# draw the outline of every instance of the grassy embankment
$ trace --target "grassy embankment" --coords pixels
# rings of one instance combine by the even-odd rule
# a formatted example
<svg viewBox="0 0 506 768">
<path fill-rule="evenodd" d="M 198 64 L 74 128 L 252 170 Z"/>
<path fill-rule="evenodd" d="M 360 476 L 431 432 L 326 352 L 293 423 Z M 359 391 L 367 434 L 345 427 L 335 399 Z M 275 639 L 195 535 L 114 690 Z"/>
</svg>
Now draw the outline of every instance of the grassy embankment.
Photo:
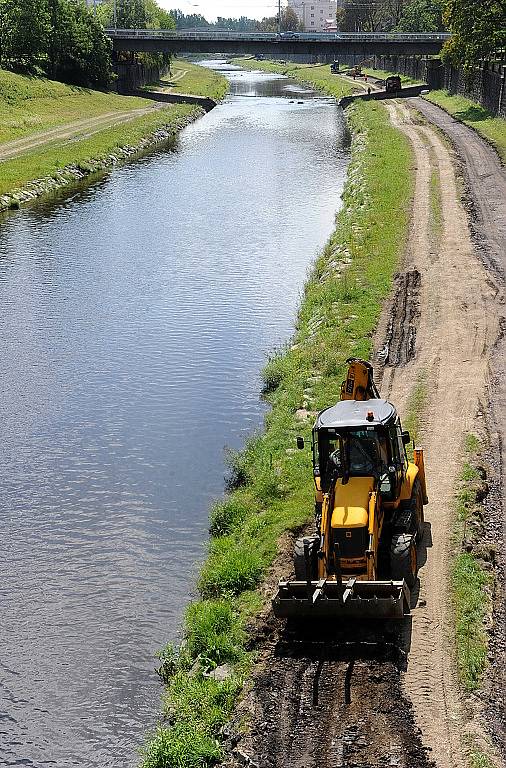
<svg viewBox="0 0 506 768">
<path fill-rule="evenodd" d="M 503 162 L 506 162 L 506 119 L 499 117 L 495 117 L 487 110 L 478 104 L 460 95 L 452 95 L 442 89 L 428 93 L 424 98 L 442 108 L 458 120 L 471 127 L 495 147 Z"/>
<path fill-rule="evenodd" d="M 258 60 L 248 57 L 232 59 L 233 63 L 238 65 L 245 69 L 271 72 L 285 75 L 302 83 L 309 85 L 338 99 L 353 92 L 353 83 L 331 73 L 329 65 L 315 64 L 317 65 L 298 64 L 291 62 L 275 62 Z"/>
<path fill-rule="evenodd" d="M 160 83 L 164 90 L 168 90 L 172 93 L 188 94 L 208 97 L 216 101 L 223 99 L 227 92 L 228 88 L 228 81 L 221 75 L 209 69 L 196 65 L 186 60 L 174 59 L 171 65 L 171 78 L 167 75 L 162 78 Z"/>
<path fill-rule="evenodd" d="M 82 134 L 65 141 L 57 141 L 29 151 L 20 156 L 0 163 L 0 194 L 5 194 L 21 188 L 30 180 L 54 175 L 60 169 L 73 163 L 86 171 L 91 160 L 106 156 L 121 146 L 134 146 L 145 137 L 164 127 L 176 131 L 183 120 L 196 112 L 196 107 L 189 105 L 165 105 L 161 108 L 156 107 L 151 100 L 83 89 L 44 79 L 23 76 L 0 70 L 0 144 L 33 135 L 74 122 L 107 114 L 123 113 L 138 109 L 148 109 L 147 113 L 121 124 L 100 130 L 90 136 L 90 129 L 84 130 Z M 208 84 L 213 94 L 227 85 L 225 78 L 203 69 L 199 81 L 199 89 L 204 92 Z"/>
<path fill-rule="evenodd" d="M 144 750 L 143 768 L 195 768 L 210 765 L 221 758 L 220 731 L 231 715 L 235 699 L 255 657 L 248 649 L 248 621 L 261 610 L 264 601 L 258 589 L 272 562 L 282 533 L 299 529 L 312 516 L 313 492 L 309 451 L 296 451 L 295 438 L 299 433 L 309 439 L 312 415 L 306 412 L 320 409 L 339 398 L 339 389 L 348 356 L 370 357 L 372 343 L 371 338 L 406 242 L 412 194 L 411 151 L 405 136 L 391 127 L 384 106 L 370 102 L 353 105 L 348 114 L 353 133 L 352 156 L 341 210 L 336 217 L 336 228 L 319 257 L 305 286 L 292 343 L 271 357 L 264 371 L 264 391 L 272 407 L 265 421 L 265 432 L 250 439 L 242 452 L 231 455 L 231 492 L 214 506 L 211 514 L 209 555 L 198 579 L 200 600 L 187 608 L 183 644 L 177 654 L 170 646 L 161 653 L 161 671 L 167 684 L 163 698 L 164 718 Z M 223 681 L 211 676 L 216 666 L 226 673 Z M 308 82 L 305 71 L 300 78 Z"/>
</svg>

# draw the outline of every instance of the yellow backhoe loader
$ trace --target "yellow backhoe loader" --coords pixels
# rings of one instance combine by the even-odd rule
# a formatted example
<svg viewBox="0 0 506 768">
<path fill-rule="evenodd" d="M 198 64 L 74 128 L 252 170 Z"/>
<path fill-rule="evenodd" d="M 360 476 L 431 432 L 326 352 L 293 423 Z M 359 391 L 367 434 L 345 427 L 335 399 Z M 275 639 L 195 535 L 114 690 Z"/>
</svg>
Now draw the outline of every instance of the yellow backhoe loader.
<svg viewBox="0 0 506 768">
<path fill-rule="evenodd" d="M 395 408 L 388 400 L 381 399 L 374 383 L 372 365 L 362 360 L 350 357 L 347 377 L 341 388 L 341 401 L 319 413 L 312 432 L 312 451 L 315 488 L 315 533 L 296 540 L 294 552 L 295 579 L 279 582 L 278 592 L 272 603 L 275 616 L 286 618 L 333 616 L 380 619 L 402 619 L 410 610 L 410 591 L 417 579 L 417 542 L 424 534 L 424 506 L 427 502 L 423 450 L 414 448 L 412 462 L 408 461 L 405 447 L 410 441 L 409 433 L 403 430 Z M 297 438 L 298 448 L 304 448 L 303 438 Z"/>
</svg>

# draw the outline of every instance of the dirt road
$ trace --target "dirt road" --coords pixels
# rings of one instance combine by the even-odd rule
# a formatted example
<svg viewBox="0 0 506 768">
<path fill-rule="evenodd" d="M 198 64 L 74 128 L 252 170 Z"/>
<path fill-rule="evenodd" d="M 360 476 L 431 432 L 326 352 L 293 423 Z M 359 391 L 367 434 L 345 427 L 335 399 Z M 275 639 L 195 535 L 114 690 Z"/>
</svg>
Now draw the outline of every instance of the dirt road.
<svg viewBox="0 0 506 768">
<path fill-rule="evenodd" d="M 422 377 L 426 388 L 422 442 L 425 448 L 430 504 L 426 515 L 431 527 L 432 548 L 420 578 L 420 603 L 413 616 L 412 644 L 404 680 L 405 691 L 414 706 L 416 720 L 439 768 L 458 768 L 465 764 L 461 748 L 461 715 L 451 656 L 451 628 L 448 617 L 448 584 L 454 489 L 461 462 L 462 445 L 466 432 L 473 431 L 476 415 L 485 404 L 490 355 L 498 334 L 498 287 L 491 279 L 474 248 L 466 212 L 460 200 L 451 150 L 432 127 L 414 119 L 407 106 L 401 103 L 389 107 L 392 121 L 411 141 L 416 157 L 416 181 L 412 228 L 404 270 L 416 269 L 422 275 L 418 296 L 413 297 L 418 303 L 416 337 L 411 358 L 403 367 L 385 367 L 381 392 L 398 405 L 401 415 L 407 411 L 409 400 Z M 439 180 L 441 221 L 441 231 L 431 230 L 431 187 L 436 174 Z M 395 304 L 388 309 L 395 316 L 397 309 Z"/>
<path fill-rule="evenodd" d="M 410 399 L 423 381 L 425 396 L 421 442 L 425 448 L 430 503 L 426 513 L 426 528 L 421 550 L 420 586 L 410 628 L 403 637 L 393 638 L 389 651 L 372 637 L 367 643 L 344 644 L 331 637 L 321 643 L 301 642 L 285 634 L 280 624 L 265 622 L 261 662 L 238 711 L 238 721 L 245 716 L 253 725 L 251 732 L 240 740 L 230 765 L 247 764 L 280 768 L 331 768 L 401 766 L 405 768 L 462 768 L 465 764 L 461 703 L 454 674 L 448 588 L 450 549 L 455 484 L 462 461 L 462 446 L 465 434 L 476 429 L 486 411 L 492 358 L 499 332 L 502 296 L 501 273 L 487 270 L 463 204 L 452 150 L 439 133 L 400 101 L 387 106 L 393 123 L 410 139 L 415 155 L 415 193 L 408 251 L 390 302 L 385 308 L 376 337 L 381 393 L 397 404 L 402 417 L 408 411 Z M 276 569 L 289 571 L 289 543 L 282 553 Z"/>
<path fill-rule="evenodd" d="M 15 140 L 0 144 L 0 162 L 22 155 L 45 146 L 62 143 L 72 140 L 81 140 L 89 137 L 98 132 L 117 125 L 125 123 L 149 113 L 163 105 L 151 104 L 147 107 L 123 112 L 116 112 L 106 113 L 93 118 L 88 118 L 59 126 L 55 128 Z"/>
</svg>

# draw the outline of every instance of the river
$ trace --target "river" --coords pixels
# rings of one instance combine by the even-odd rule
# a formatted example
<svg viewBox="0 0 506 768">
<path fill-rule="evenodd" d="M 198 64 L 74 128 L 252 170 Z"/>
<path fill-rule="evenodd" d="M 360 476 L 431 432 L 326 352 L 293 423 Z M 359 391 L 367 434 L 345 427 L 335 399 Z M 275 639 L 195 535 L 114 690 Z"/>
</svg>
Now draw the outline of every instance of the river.
<svg viewBox="0 0 506 768">
<path fill-rule="evenodd" d="M 0 526 L 0 766 L 133 768 L 147 730 L 155 724 L 161 690 L 154 669 L 154 652 L 168 641 L 177 639 L 182 613 L 192 593 L 199 562 L 205 554 L 209 505 L 223 492 L 224 446 L 239 448 L 250 433 L 261 426 L 265 407 L 259 398 L 260 371 L 270 351 L 289 339 L 302 286 L 313 259 L 331 231 L 346 172 L 348 153 L 343 115 L 336 105 L 279 75 L 230 71 L 231 94 L 224 103 L 183 131 L 174 148 L 156 151 L 57 198 L 10 213 L 0 220 L 0 401 L 1 413 L 0 470 L 1 503 Z"/>
</svg>

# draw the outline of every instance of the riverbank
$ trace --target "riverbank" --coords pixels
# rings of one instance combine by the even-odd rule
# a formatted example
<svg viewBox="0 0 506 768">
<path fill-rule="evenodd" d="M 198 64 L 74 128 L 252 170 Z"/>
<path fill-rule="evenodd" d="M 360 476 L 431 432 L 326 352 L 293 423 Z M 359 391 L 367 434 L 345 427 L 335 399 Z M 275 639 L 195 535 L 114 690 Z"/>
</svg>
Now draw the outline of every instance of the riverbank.
<svg viewBox="0 0 506 768">
<path fill-rule="evenodd" d="M 153 100 L 93 91 L 39 78 L 31 78 L 2 71 L 0 77 L 0 211 L 14 207 L 82 179 L 91 174 L 103 170 L 171 139 L 185 126 L 202 115 L 204 111 L 192 105 L 153 104 Z M 212 97 L 217 93 L 224 94 L 227 79 L 191 64 L 194 69 L 203 71 L 194 74 L 193 78 L 203 95 L 207 86 Z"/>
<path fill-rule="evenodd" d="M 336 228 L 318 259 L 306 284 L 292 342 L 272 357 L 264 370 L 264 394 L 272 406 L 263 433 L 250 439 L 243 451 L 230 455 L 229 495 L 214 506 L 211 514 L 209 555 L 198 580 L 200 600 L 190 605 L 186 613 L 183 644 L 178 652 L 169 646 L 160 653 L 160 673 L 166 685 L 162 720 L 144 750 L 143 768 L 208 765 L 223 758 L 241 738 L 241 725 L 228 725 L 239 693 L 250 676 L 257 653 L 264 639 L 279 551 L 286 558 L 294 535 L 312 518 L 313 488 L 309 454 L 295 449 L 295 438 L 299 433 L 309 438 L 313 413 L 338 398 L 347 356 L 369 357 L 372 350 L 372 336 L 405 246 L 413 191 L 410 170 L 412 157 L 408 141 L 389 124 L 387 112 L 380 104 L 355 104 L 348 112 L 352 136 L 352 157 L 342 207 L 336 218 Z M 350 93 L 351 85 L 333 76 L 330 86 L 332 95 Z M 303 67 L 296 78 L 315 85 Z"/>
<path fill-rule="evenodd" d="M 225 77 L 207 67 L 203 67 L 182 59 L 172 59 L 170 74 L 163 76 L 160 81 L 158 90 L 165 92 L 177 94 L 187 94 L 209 98 L 217 102 L 224 98 L 228 90 L 228 82 Z"/>
</svg>

